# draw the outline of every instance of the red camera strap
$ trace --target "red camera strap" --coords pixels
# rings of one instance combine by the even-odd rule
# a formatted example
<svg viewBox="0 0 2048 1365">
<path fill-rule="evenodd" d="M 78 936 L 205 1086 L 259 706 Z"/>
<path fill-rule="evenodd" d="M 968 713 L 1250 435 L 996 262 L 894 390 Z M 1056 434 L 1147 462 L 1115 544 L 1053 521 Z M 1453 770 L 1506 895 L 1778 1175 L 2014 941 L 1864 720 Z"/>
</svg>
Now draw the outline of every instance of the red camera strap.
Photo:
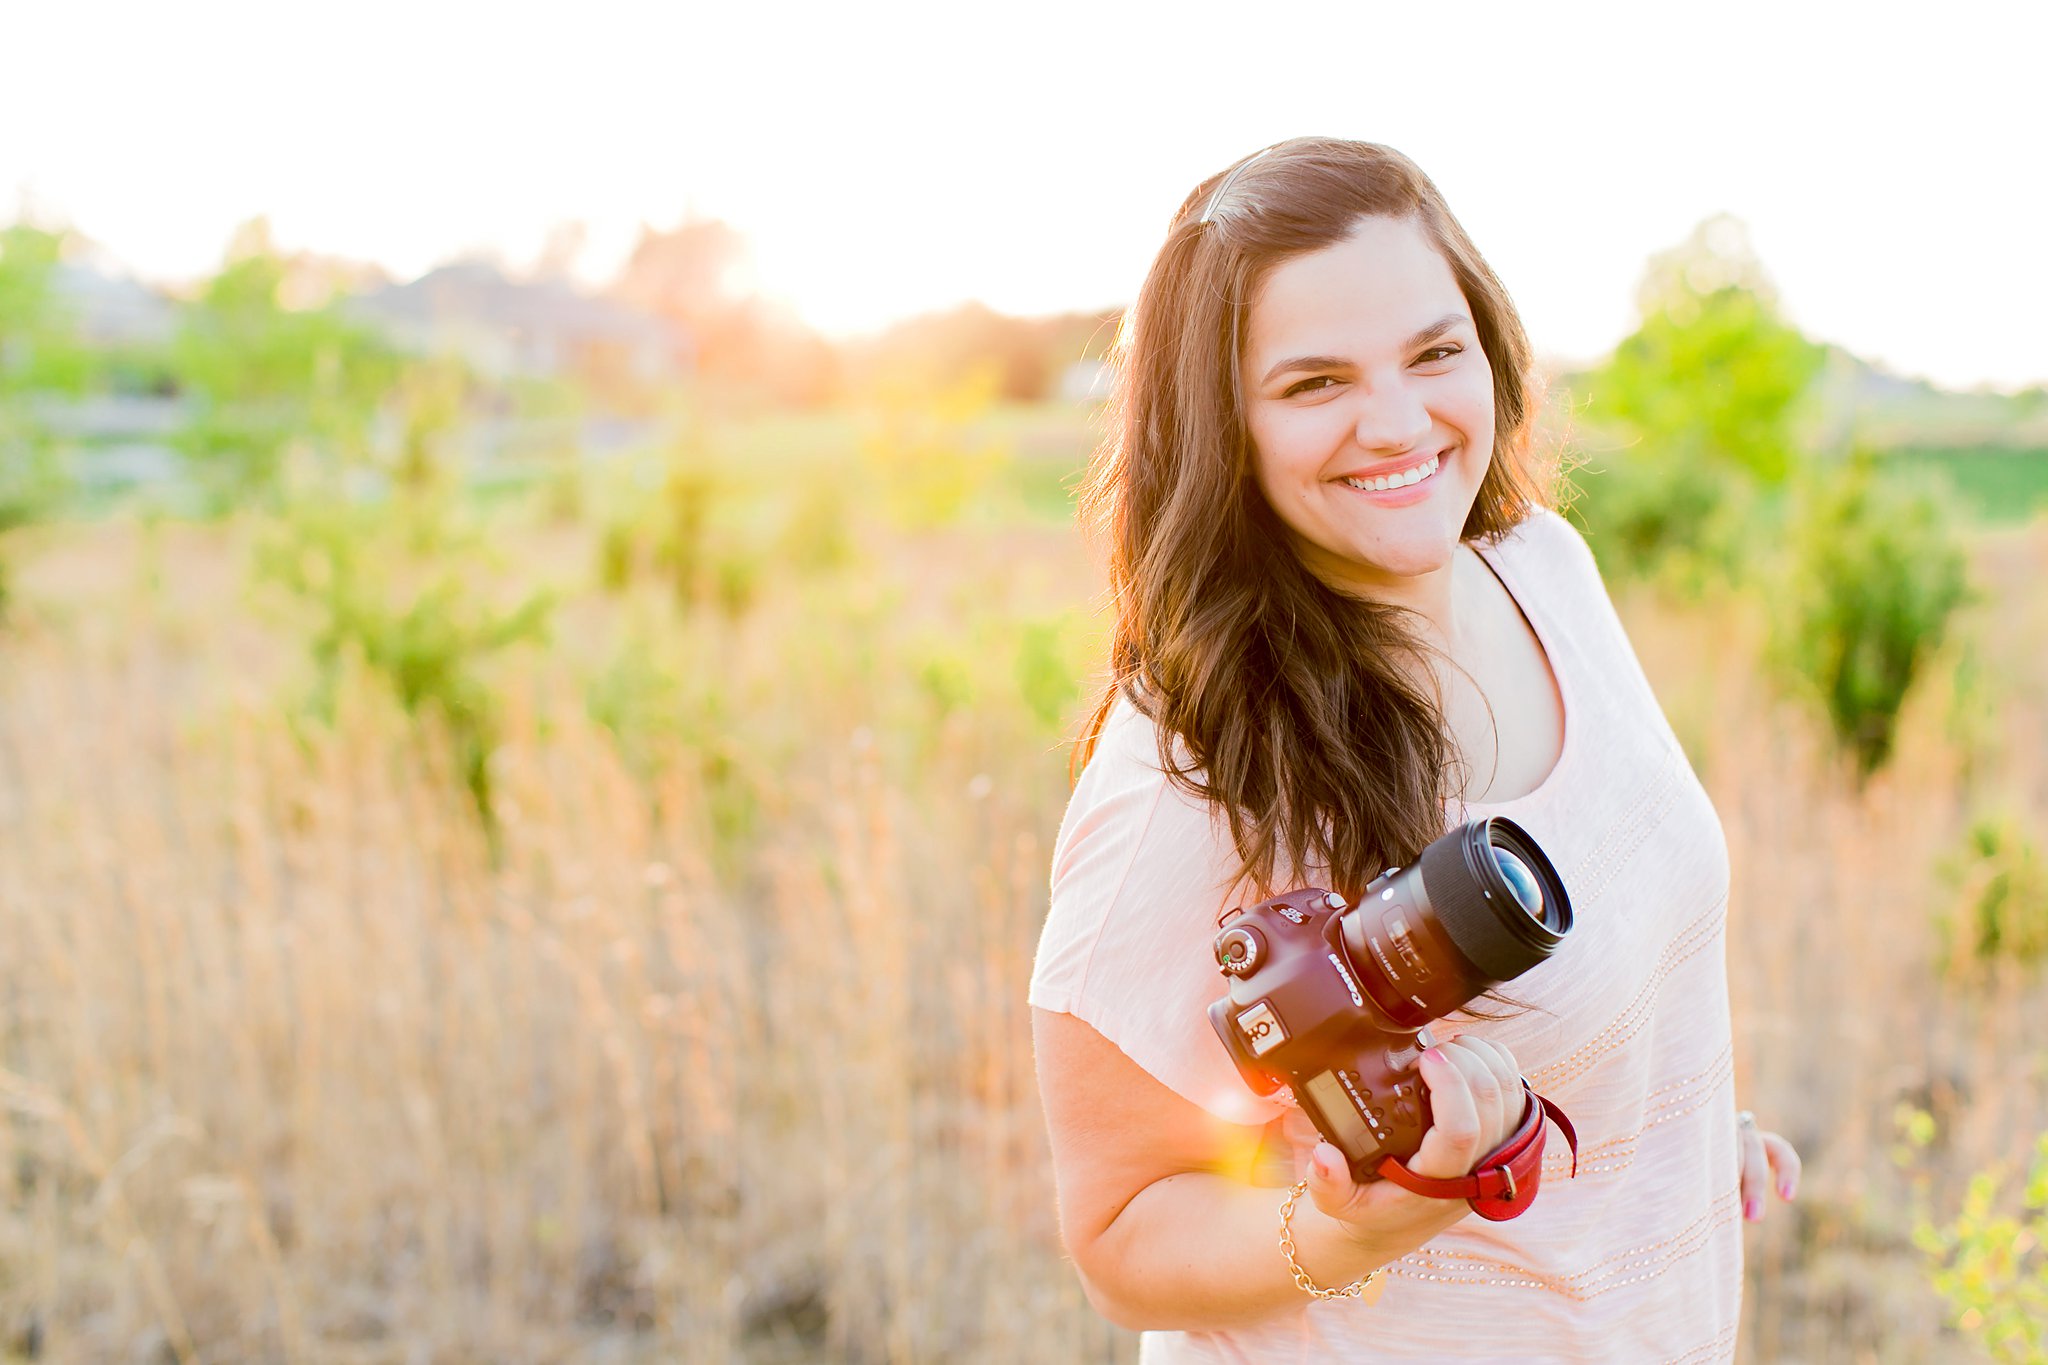
<svg viewBox="0 0 2048 1365">
<path fill-rule="evenodd" d="M 1524 1080 L 1524 1088 L 1529 1100 L 1522 1123 L 1505 1143 L 1481 1160 L 1470 1175 L 1452 1180 L 1417 1175 L 1391 1155 L 1381 1162 L 1375 1173 L 1419 1195 L 1436 1198 L 1468 1200 L 1480 1217 L 1502 1222 L 1520 1215 L 1532 1204 L 1538 1190 L 1546 1137 L 1545 1118 L 1557 1125 L 1572 1150 L 1572 1173 L 1575 1177 L 1578 1152 L 1575 1131 L 1567 1116 L 1553 1101 L 1534 1092 Z"/>
</svg>

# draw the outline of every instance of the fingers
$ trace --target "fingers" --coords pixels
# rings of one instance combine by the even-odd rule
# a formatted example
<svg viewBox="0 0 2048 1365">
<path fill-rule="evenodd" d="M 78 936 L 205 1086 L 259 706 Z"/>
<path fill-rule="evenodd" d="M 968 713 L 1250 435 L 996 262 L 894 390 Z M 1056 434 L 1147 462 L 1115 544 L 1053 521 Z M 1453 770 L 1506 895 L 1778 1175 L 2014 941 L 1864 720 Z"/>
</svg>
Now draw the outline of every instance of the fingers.
<svg viewBox="0 0 2048 1365">
<path fill-rule="evenodd" d="M 1418 1174 L 1438 1178 L 1454 1178 L 1468 1174 L 1480 1157 L 1499 1146 L 1513 1126 L 1520 1121 L 1524 1105 L 1518 1068 L 1505 1048 L 1483 1040 L 1465 1037 L 1423 1053 L 1419 1068 L 1430 1098 L 1432 1124 L 1409 1167 Z"/>
<path fill-rule="evenodd" d="M 1358 1216 L 1364 1188 L 1352 1179 L 1346 1159 L 1338 1148 L 1326 1141 L 1318 1143 L 1312 1151 L 1306 1175 L 1310 1197 L 1322 1212 L 1334 1218 L 1349 1220 Z"/>
<path fill-rule="evenodd" d="M 1791 1201 L 1796 1195 L 1803 1166 L 1796 1150 L 1789 1141 L 1777 1133 L 1765 1131 L 1759 1134 L 1764 1153 L 1774 1177 L 1773 1186 L 1780 1200 Z"/>
<path fill-rule="evenodd" d="M 1464 1071 L 1445 1054 L 1446 1046 L 1424 1052 L 1417 1067 L 1428 1093 L 1432 1122 L 1415 1156 L 1407 1163 L 1413 1172 L 1435 1178 L 1455 1178 L 1467 1174 L 1480 1153 L 1480 1120 L 1476 1101 Z"/>
<path fill-rule="evenodd" d="M 1769 1166 L 1761 1131 L 1751 1124 L 1746 1123 L 1739 1126 L 1740 1192 L 1745 1222 L 1761 1221 L 1765 1210 L 1764 1196 L 1769 1182 Z"/>
<path fill-rule="evenodd" d="M 1500 1125 L 1496 1138 L 1482 1150 L 1489 1151 L 1501 1144 L 1518 1128 L 1525 1114 L 1528 1102 L 1526 1091 L 1518 1063 L 1505 1046 L 1493 1040 L 1474 1036 L 1464 1036 L 1457 1041 L 1485 1061 L 1489 1071 L 1491 1088 L 1500 1098 Z"/>
</svg>

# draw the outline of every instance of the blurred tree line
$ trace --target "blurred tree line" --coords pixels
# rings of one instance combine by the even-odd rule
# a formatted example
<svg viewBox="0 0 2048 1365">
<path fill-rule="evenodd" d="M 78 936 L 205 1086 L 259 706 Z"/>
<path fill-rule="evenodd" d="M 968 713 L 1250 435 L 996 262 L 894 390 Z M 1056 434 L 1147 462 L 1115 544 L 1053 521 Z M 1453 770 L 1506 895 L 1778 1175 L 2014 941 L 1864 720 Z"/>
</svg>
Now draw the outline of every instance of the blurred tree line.
<svg viewBox="0 0 2048 1365">
<path fill-rule="evenodd" d="M 680 340 L 672 363 L 656 374 L 623 374 L 601 354 L 564 357 L 552 374 L 484 375 L 457 354 L 426 354 L 350 304 L 366 283 L 383 283 L 381 271 L 281 250 L 260 218 L 236 230 L 218 271 L 166 305 L 176 321 L 162 341 L 86 341 L 74 305 L 56 285 L 59 268 L 88 245 L 71 231 L 18 224 L 0 231 L 0 399 L 15 425 L 4 430 L 11 447 L 51 445 L 54 432 L 32 421 L 30 396 L 73 399 L 97 393 L 153 394 L 188 399 L 189 417 L 175 442 L 196 477 L 221 499 L 266 495 L 293 453 L 343 462 L 421 463 L 421 443 L 466 413 L 569 416 L 607 411 L 645 416 L 680 401 L 784 410 L 857 404 L 878 390 L 938 393 L 971 383 L 988 387 L 995 402 L 1036 402 L 1057 396 L 1067 367 L 1106 355 L 1119 315 L 1115 310 L 1037 318 L 1010 317 L 975 303 L 899 323 L 874 336 L 832 341 L 750 287 L 746 239 L 715 219 L 690 219 L 667 231 L 646 230 L 601 298 L 668 325 Z M 533 278 L 562 282 L 576 243 L 551 239 Z"/>
<path fill-rule="evenodd" d="M 1899 710 L 1969 596 L 1963 521 L 1940 488 L 1885 465 L 1853 429 L 1826 433 L 1814 386 L 1832 356 L 1783 317 L 1775 291 L 1737 220 L 1719 216 L 1702 223 L 1684 243 L 1650 260 L 1637 296 L 1639 323 L 1601 366 L 1569 380 L 1580 424 L 1573 511 L 1611 580 L 1649 580 L 1674 597 L 1695 597 L 1730 588 L 1755 594 L 1768 605 L 1775 659 L 1793 686 L 1814 700 L 1858 779 L 1868 779 L 1890 755 Z"/>
<path fill-rule="evenodd" d="M 280 250 L 260 220 L 237 232 L 218 271 L 173 305 L 174 323 L 160 344 L 97 345 L 85 339 L 56 280 L 76 235 L 19 223 L 0 232 L 0 534 L 42 516 L 62 494 L 72 464 L 57 413 L 65 402 L 120 391 L 176 396 L 180 415 L 170 443 L 210 510 L 278 505 L 296 495 L 333 499 L 364 483 L 446 509 L 455 439 L 482 417 L 569 423 L 555 453 L 574 465 L 578 422 L 605 408 L 639 414 L 841 406 L 868 410 L 891 459 L 914 432 L 932 489 L 952 490 L 972 456 L 969 418 L 924 419 L 962 406 L 1041 401 L 1058 393 L 1069 365 L 1101 359 L 1114 341 L 1116 312 L 1015 319 L 975 304 L 905 321 L 870 339 L 831 342 L 750 288 L 745 239 L 718 220 L 690 219 L 665 232 L 645 228 L 606 297 L 687 337 L 686 362 L 654 375 L 491 376 L 459 355 L 409 349 L 348 305 L 361 273 Z M 1575 513 L 1612 579 L 1649 581 L 1678 596 L 1765 589 L 1786 674 L 1812 695 L 1861 775 L 1884 764 L 1899 706 L 1968 595 L 1958 518 L 1933 489 L 1913 485 L 1861 442 L 1854 424 L 1822 421 L 1816 383 L 1843 359 L 1792 326 L 1738 222 L 1720 217 L 1650 262 L 1638 295 L 1639 324 L 1600 367 L 1564 379 L 1576 427 Z"/>
<path fill-rule="evenodd" d="M 746 239 L 721 221 L 697 218 L 664 233 L 645 228 L 611 292 L 622 300 L 671 322 L 692 338 L 701 379 L 787 405 L 814 407 L 861 397 L 879 388 L 940 393 L 986 376 L 997 400 L 1034 403 L 1058 396 L 1062 374 L 1072 363 L 1105 357 L 1121 314 L 1114 310 L 1036 318 L 1012 317 L 974 303 L 900 322 L 873 337 L 830 343 L 786 310 L 748 290 Z"/>
</svg>

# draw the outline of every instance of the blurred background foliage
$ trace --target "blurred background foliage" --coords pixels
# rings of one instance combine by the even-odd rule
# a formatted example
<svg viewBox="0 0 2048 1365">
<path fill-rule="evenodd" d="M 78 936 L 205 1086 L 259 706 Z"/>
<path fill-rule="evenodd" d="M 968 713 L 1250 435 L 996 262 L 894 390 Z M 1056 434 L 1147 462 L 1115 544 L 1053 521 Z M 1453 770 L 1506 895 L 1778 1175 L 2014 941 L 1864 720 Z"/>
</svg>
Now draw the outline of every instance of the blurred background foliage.
<svg viewBox="0 0 2048 1365">
<path fill-rule="evenodd" d="M 751 291 L 737 233 L 696 219 L 645 234 L 615 280 L 597 290 L 570 281 L 571 232 L 528 271 L 468 260 L 398 283 L 365 266 L 280 251 L 260 220 L 240 228 L 214 275 L 175 295 L 109 275 L 76 233 L 22 222 L 0 231 L 0 836 L 0 903 L 27 945 L 0 973 L 0 1357 L 185 1359 L 1130 1359 L 1133 1341 L 1094 1318 L 1058 1253 L 1021 996 L 1075 727 L 1101 684 L 1100 574 L 1072 526 L 1072 488 L 1101 430 L 1116 312 L 1016 319 L 974 305 L 833 341 Z M 2048 1127 L 2039 1036 L 2048 945 L 2048 615 L 2048 391 L 1944 393 L 1804 336 L 1785 315 L 1739 223 L 1715 218 L 1646 266 L 1636 330 L 1596 365 L 1552 369 L 1539 438 L 1567 470 L 1566 495 L 1730 833 L 1740 883 L 1732 948 L 1744 1089 L 1783 1111 L 1815 1174 L 1789 1229 L 1753 1263 L 1744 1348 L 1758 1359 L 1924 1360 L 1976 1348 L 2039 1360 L 2039 1166 L 2006 1222 L 2014 1143 Z M 1907 1158 L 1885 1163 L 1899 1106 L 1926 1117 Z"/>
</svg>

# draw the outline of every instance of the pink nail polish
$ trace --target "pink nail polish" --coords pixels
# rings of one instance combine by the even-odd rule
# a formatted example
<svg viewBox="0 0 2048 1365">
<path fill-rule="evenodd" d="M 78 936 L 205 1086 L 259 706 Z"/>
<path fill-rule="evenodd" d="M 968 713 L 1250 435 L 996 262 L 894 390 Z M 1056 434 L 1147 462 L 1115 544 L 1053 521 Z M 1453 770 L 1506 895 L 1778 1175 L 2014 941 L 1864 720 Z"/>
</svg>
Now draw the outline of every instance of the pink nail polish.
<svg viewBox="0 0 2048 1365">
<path fill-rule="evenodd" d="M 1744 1210 L 1745 1220 L 1753 1222 L 1761 1220 L 1761 1209 L 1760 1200 L 1751 1199 L 1745 1202 Z"/>
<path fill-rule="evenodd" d="M 1782 1200 L 1789 1201 L 1793 1198 L 1794 1192 L 1792 1184 L 1788 1181 L 1784 1181 L 1779 1184 L 1778 1191 L 1779 1195 Z"/>
</svg>

